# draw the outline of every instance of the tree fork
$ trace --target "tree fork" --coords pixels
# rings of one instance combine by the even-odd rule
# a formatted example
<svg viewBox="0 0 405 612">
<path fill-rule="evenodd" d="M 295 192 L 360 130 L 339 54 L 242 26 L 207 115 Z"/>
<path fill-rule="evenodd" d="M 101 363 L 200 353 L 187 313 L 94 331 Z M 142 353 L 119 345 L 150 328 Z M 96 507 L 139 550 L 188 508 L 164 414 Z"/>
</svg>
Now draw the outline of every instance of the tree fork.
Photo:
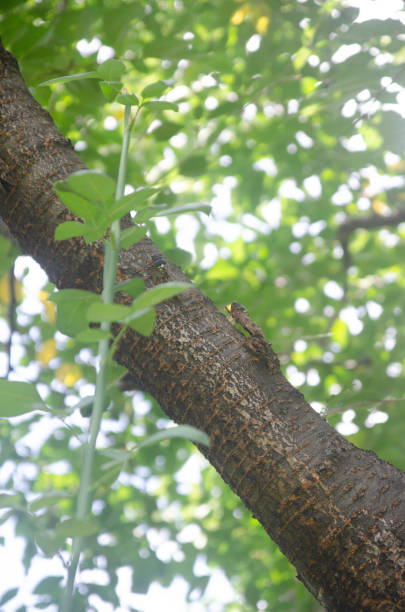
<svg viewBox="0 0 405 612">
<path fill-rule="evenodd" d="M 127 367 L 140 388 L 150 393 L 174 421 L 193 425 L 207 432 L 212 447 L 200 449 L 298 570 L 298 578 L 329 611 L 397 611 L 405 609 L 405 583 L 403 579 L 405 528 L 404 496 L 405 474 L 372 453 L 356 448 L 313 411 L 300 392 L 289 384 L 278 366 L 270 369 L 264 360 L 257 359 L 247 345 L 245 336 L 234 327 L 197 288 L 192 285 L 190 290 L 158 306 L 156 327 L 151 337 L 143 337 L 130 330 L 126 332 L 116 352 L 116 360 Z M 16 60 L 0 45 L 0 215 L 23 251 L 37 260 L 58 288 L 75 287 L 100 292 L 103 261 L 102 243 L 87 244 L 80 238 L 59 242 L 54 241 L 54 230 L 59 223 L 76 218 L 62 204 L 52 189 L 53 183 L 84 167 L 68 140 L 57 131 L 50 116 L 31 96 L 20 74 Z M 136 276 L 142 277 L 147 287 L 154 285 L 154 257 L 163 258 L 168 280 L 188 280 L 179 268 L 166 260 L 150 240 L 144 239 L 120 255 L 119 281 Z M 118 299 L 127 304 L 129 296 L 120 293 Z"/>
</svg>

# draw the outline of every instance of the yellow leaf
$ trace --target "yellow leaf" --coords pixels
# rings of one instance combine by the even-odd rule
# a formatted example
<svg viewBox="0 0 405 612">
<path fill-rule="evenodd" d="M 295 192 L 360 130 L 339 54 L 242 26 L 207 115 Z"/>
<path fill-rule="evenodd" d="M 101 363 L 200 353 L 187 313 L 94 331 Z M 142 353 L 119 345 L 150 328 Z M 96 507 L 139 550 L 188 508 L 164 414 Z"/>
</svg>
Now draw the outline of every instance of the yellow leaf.
<svg viewBox="0 0 405 612">
<path fill-rule="evenodd" d="M 364 123 L 364 124 L 359 127 L 359 132 L 363 137 L 365 142 L 368 149 L 373 151 L 379 149 L 383 144 L 383 138 L 381 134 L 373 127 Z"/>
<path fill-rule="evenodd" d="M 38 296 L 39 300 L 43 303 L 44 307 L 44 309 L 45 319 L 49 322 L 53 324 L 55 323 L 55 307 L 56 307 L 55 303 L 48 301 L 48 299 L 49 293 L 45 291 L 40 291 Z"/>
<path fill-rule="evenodd" d="M 302 69 L 311 53 L 310 49 L 306 47 L 301 47 L 297 52 L 294 57 L 293 62 L 294 68 L 298 71 Z"/>
<path fill-rule="evenodd" d="M 259 34 L 264 35 L 267 31 L 270 20 L 268 16 L 262 16 L 257 19 L 255 26 L 256 30 Z"/>
<path fill-rule="evenodd" d="M 49 365 L 50 360 L 55 357 L 57 352 L 56 347 L 56 342 L 54 338 L 44 341 L 40 346 L 36 355 L 36 359 L 45 366 Z"/>
<path fill-rule="evenodd" d="M 374 199 L 372 202 L 372 207 L 375 212 L 379 215 L 385 215 L 389 212 L 389 208 L 386 203 L 378 199 Z"/>
<path fill-rule="evenodd" d="M 67 363 L 60 366 L 56 371 L 55 376 L 59 381 L 63 383 L 68 387 L 70 387 L 82 377 L 81 368 L 76 364 L 67 364 Z"/>
<path fill-rule="evenodd" d="M 0 283 L 0 301 L 4 304 L 9 305 L 10 301 L 10 286 L 9 277 L 8 273 L 1 278 Z M 22 288 L 22 283 L 16 279 L 14 279 L 14 290 L 17 303 L 21 301 L 23 297 Z"/>
<path fill-rule="evenodd" d="M 313 92 L 318 86 L 318 80 L 312 77 L 303 77 L 301 80 L 301 88 L 304 94 L 309 94 Z"/>
<path fill-rule="evenodd" d="M 405 167 L 405 164 L 403 160 L 400 160 L 396 162 L 391 164 L 386 164 L 388 169 L 392 171 L 396 171 L 399 172 L 404 171 Z"/>
<path fill-rule="evenodd" d="M 334 323 L 331 329 L 332 339 L 333 341 L 338 343 L 343 349 L 347 345 L 349 336 L 348 326 L 343 320 L 337 319 Z"/>
<path fill-rule="evenodd" d="M 249 12 L 250 5 L 248 4 L 244 4 L 239 8 L 235 11 L 230 20 L 231 24 L 234 25 L 239 25 L 242 23 Z"/>
</svg>

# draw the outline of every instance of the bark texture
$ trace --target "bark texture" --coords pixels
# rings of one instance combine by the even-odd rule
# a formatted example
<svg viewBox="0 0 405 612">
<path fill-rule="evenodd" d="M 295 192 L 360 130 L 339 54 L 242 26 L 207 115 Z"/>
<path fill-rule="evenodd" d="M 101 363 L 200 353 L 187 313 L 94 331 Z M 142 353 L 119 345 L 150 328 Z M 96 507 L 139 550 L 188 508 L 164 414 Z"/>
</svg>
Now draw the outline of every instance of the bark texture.
<svg viewBox="0 0 405 612">
<path fill-rule="evenodd" d="M 326 609 L 336 611 L 399 611 L 405 609 L 405 583 L 403 579 L 405 528 L 405 474 L 371 452 L 357 449 L 328 425 L 326 421 L 313 411 L 300 392 L 288 383 L 275 360 L 270 363 L 255 357 L 241 334 L 192 283 L 190 290 L 158 306 L 156 328 L 149 339 L 130 331 L 124 336 L 116 355 L 117 360 L 128 368 L 140 388 L 153 395 L 167 414 L 177 422 L 192 424 L 208 433 L 212 447 L 200 449 L 298 570 L 298 577 Z M 78 287 L 100 292 L 104 251 L 101 244 L 86 245 L 82 239 L 54 242 L 54 229 L 60 222 L 75 218 L 58 199 L 52 188 L 54 182 L 83 167 L 70 142 L 57 131 L 49 114 L 40 107 L 27 90 L 14 58 L 0 45 L 0 215 L 23 251 L 36 259 L 59 288 Z M 157 282 L 153 257 L 160 253 L 151 241 L 144 239 L 120 257 L 119 281 L 133 276 L 142 276 L 148 288 Z M 168 261 L 165 267 L 166 280 L 187 280 L 180 269 Z M 118 299 L 128 303 L 129 297 L 122 293 Z"/>
</svg>

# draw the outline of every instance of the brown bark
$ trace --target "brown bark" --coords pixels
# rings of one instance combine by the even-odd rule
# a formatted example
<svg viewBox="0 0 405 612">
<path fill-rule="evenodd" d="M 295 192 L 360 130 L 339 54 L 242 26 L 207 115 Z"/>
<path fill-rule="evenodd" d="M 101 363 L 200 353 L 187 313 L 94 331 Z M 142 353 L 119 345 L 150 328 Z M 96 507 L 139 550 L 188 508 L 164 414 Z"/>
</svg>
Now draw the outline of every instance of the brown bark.
<svg viewBox="0 0 405 612">
<path fill-rule="evenodd" d="M 404 563 L 404 474 L 369 451 L 357 449 L 328 425 L 326 421 L 313 411 L 300 392 L 288 383 L 274 359 L 270 368 L 266 360 L 256 358 L 243 336 L 196 287 L 158 306 L 156 328 L 149 339 L 132 332 L 126 334 L 116 355 L 118 361 L 128 367 L 139 387 L 152 394 L 166 413 L 178 423 L 189 423 L 207 432 L 212 447 L 201 449 L 223 478 L 242 500 L 297 569 L 300 580 L 329 611 L 389 611 L 405 609 L 405 589 L 401 574 Z M 39 107 L 26 88 L 13 57 L 0 47 L 0 183 L 0 214 L 23 251 L 36 259 L 58 287 L 80 287 L 100 292 L 103 251 L 101 244 L 86 245 L 80 238 L 56 243 L 53 238 L 55 228 L 61 221 L 73 218 L 52 191 L 52 183 L 83 167 L 68 141 L 58 133 L 49 115 Z M 119 280 L 140 275 L 148 287 L 154 284 L 152 256 L 159 252 L 152 242 L 145 239 L 120 256 Z M 168 261 L 166 274 L 169 279 L 186 279 L 180 269 Z"/>
</svg>

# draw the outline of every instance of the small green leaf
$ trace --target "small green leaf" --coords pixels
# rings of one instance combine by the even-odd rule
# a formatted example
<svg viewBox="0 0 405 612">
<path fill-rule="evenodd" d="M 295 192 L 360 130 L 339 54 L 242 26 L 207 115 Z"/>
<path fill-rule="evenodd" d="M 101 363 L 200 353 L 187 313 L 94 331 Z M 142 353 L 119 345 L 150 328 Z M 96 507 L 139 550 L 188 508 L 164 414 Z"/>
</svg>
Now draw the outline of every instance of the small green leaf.
<svg viewBox="0 0 405 612">
<path fill-rule="evenodd" d="M 75 215 L 94 222 L 100 216 L 100 207 L 94 203 L 82 197 L 75 193 L 61 190 L 58 187 L 57 183 L 53 186 L 59 197 L 63 202 Z"/>
<path fill-rule="evenodd" d="M 119 476 L 123 467 L 126 463 L 111 461 L 103 473 L 100 477 L 95 476 L 94 483 L 92 488 L 94 492 L 94 497 L 102 497 L 110 490 L 112 486 Z"/>
<path fill-rule="evenodd" d="M 109 224 L 103 225 L 83 223 L 75 221 L 61 223 L 55 230 L 55 240 L 65 240 L 74 237 L 82 236 L 87 244 L 98 240 L 104 237 L 104 234 Z"/>
<path fill-rule="evenodd" d="M 42 493 L 39 497 L 29 504 L 29 508 L 31 512 L 35 512 L 45 507 L 49 507 L 54 505 L 64 500 L 72 498 L 69 494 L 63 493 L 60 491 L 53 490 Z"/>
<path fill-rule="evenodd" d="M 98 532 L 100 528 L 97 523 L 91 521 L 87 521 L 74 518 L 72 519 L 67 519 L 61 522 L 56 526 L 54 531 L 57 536 L 74 538 L 72 537 L 81 537 L 91 535 Z"/>
<path fill-rule="evenodd" d="M 166 110 L 171 110 L 177 112 L 178 112 L 178 105 L 172 102 L 164 101 L 148 101 L 143 104 L 143 106 L 153 111 Z"/>
<path fill-rule="evenodd" d="M 96 322 L 101 322 L 105 321 L 112 322 L 125 320 L 131 313 L 131 308 L 127 306 L 118 304 L 107 304 L 99 302 L 100 303 L 94 303 L 89 306 L 86 313 L 87 321 Z"/>
<path fill-rule="evenodd" d="M 9 589 L 3 593 L 3 594 L 0 600 L 0 605 L 3 605 L 15 597 L 19 590 L 18 586 L 15 588 Z"/>
<path fill-rule="evenodd" d="M 190 425 L 178 425 L 152 435 L 138 444 L 136 448 L 141 448 L 160 441 L 172 438 L 184 438 L 194 442 L 208 446 L 210 446 L 210 440 L 206 433 Z"/>
<path fill-rule="evenodd" d="M 144 207 L 147 200 L 154 195 L 158 193 L 159 189 L 150 187 L 145 187 L 124 196 L 114 203 L 110 211 L 110 216 L 111 220 L 119 219 L 132 210 L 137 210 Z"/>
<path fill-rule="evenodd" d="M 189 203 L 177 206 L 157 211 L 154 215 L 155 217 L 168 216 L 174 214 L 182 214 L 192 212 L 203 212 L 207 214 L 210 214 L 212 210 L 212 206 L 208 204 L 202 203 Z"/>
<path fill-rule="evenodd" d="M 133 330 L 138 332 L 145 336 L 150 336 L 152 333 L 154 328 L 156 316 L 156 312 L 153 308 L 149 308 L 141 311 L 136 311 L 129 321 L 129 325 Z"/>
<path fill-rule="evenodd" d="M 165 251 L 165 255 L 174 263 L 180 266 L 185 266 L 189 265 L 192 261 L 192 255 L 190 252 L 180 248 L 173 248 Z"/>
<path fill-rule="evenodd" d="M 129 227 L 122 231 L 120 239 L 121 246 L 125 249 L 127 249 L 140 240 L 146 235 L 147 229 L 145 226 L 135 226 L 133 227 Z"/>
<path fill-rule="evenodd" d="M 207 160 L 204 154 L 195 154 L 191 155 L 182 161 L 179 166 L 179 172 L 185 176 L 192 177 L 196 177 L 206 173 L 207 171 Z"/>
<path fill-rule="evenodd" d="M 157 216 L 157 209 L 161 210 L 160 209 L 160 207 L 154 206 L 148 206 L 137 212 L 133 220 L 136 224 L 143 224 L 145 223 L 152 218 L 156 216 Z"/>
<path fill-rule="evenodd" d="M 309 76 L 307 77 L 303 77 L 301 80 L 301 86 L 302 92 L 306 95 L 308 95 L 317 89 L 319 85 L 319 80 Z"/>
<path fill-rule="evenodd" d="M 35 539 L 38 546 L 47 558 L 52 558 L 61 549 L 64 544 L 64 539 L 61 535 L 56 535 L 54 531 L 50 529 L 38 531 L 35 537 Z"/>
<path fill-rule="evenodd" d="M 305 64 L 312 52 L 310 47 L 303 46 L 296 52 L 293 61 L 293 65 L 294 67 L 297 72 L 301 70 Z"/>
<path fill-rule="evenodd" d="M 130 308 L 133 312 L 155 305 L 180 293 L 186 290 L 193 289 L 193 285 L 191 283 L 179 282 L 168 282 L 156 286 L 144 292 L 138 297 L 135 299 Z"/>
<path fill-rule="evenodd" d="M 60 224 L 56 227 L 54 237 L 56 241 L 64 240 L 83 235 L 85 228 L 85 224 L 78 221 L 70 221 L 68 222 L 64 222 Z"/>
<path fill-rule="evenodd" d="M 152 83 L 148 85 L 142 90 L 141 95 L 143 99 L 148 98 L 157 97 L 161 96 L 164 92 L 171 84 L 167 81 L 158 80 L 160 81 Z"/>
<path fill-rule="evenodd" d="M 137 297 L 144 289 L 144 281 L 140 278 L 133 278 L 123 282 L 119 284 L 114 287 L 114 291 L 123 291 L 129 295 L 133 297 Z"/>
<path fill-rule="evenodd" d="M 121 92 L 122 87 L 120 82 L 116 81 L 100 81 L 99 84 L 103 94 L 105 98 L 108 102 L 113 102 L 118 94 Z"/>
<path fill-rule="evenodd" d="M 67 75 L 50 79 L 40 83 L 35 87 L 41 87 L 46 86 L 57 83 L 66 83 L 72 81 L 85 79 L 90 78 L 94 78 L 98 79 L 102 78 L 98 73 L 94 71 L 79 73 L 72 75 Z"/>
<path fill-rule="evenodd" d="M 182 129 L 182 125 L 173 122 L 165 121 L 161 123 L 163 124 L 155 128 L 152 133 L 155 140 L 160 141 L 168 140 Z"/>
<path fill-rule="evenodd" d="M 85 229 L 83 233 L 83 237 L 87 244 L 94 242 L 104 237 L 104 234 L 108 227 L 109 223 L 105 225 L 95 225 L 95 226 L 85 223 L 84 225 Z"/>
<path fill-rule="evenodd" d="M 7 418 L 17 416 L 36 410 L 48 411 L 48 409 L 38 393 L 34 384 L 26 382 L 8 381 L 4 379 L 0 379 L 0 418 Z"/>
<path fill-rule="evenodd" d="M 347 345 L 349 336 L 349 332 L 347 324 L 341 319 L 336 319 L 332 326 L 331 331 L 333 341 L 338 343 L 343 349 Z"/>
<path fill-rule="evenodd" d="M 384 138 L 382 134 L 369 124 L 365 123 L 358 127 L 360 133 L 363 137 L 366 144 L 368 150 L 373 151 L 378 150 L 384 143 Z"/>
<path fill-rule="evenodd" d="M 98 301 L 101 299 L 99 294 L 94 293 L 89 291 L 77 289 L 65 289 L 53 292 L 47 299 L 59 305 L 63 303 L 69 303 L 80 302 L 82 307 L 84 302 Z"/>
<path fill-rule="evenodd" d="M 109 59 L 104 62 L 98 66 L 97 72 L 100 77 L 106 81 L 119 81 L 125 72 L 126 70 L 125 65 L 122 61 L 114 59 Z"/>
<path fill-rule="evenodd" d="M 132 454 L 128 451 L 120 449 L 111 448 L 107 448 L 100 451 L 99 450 L 99 454 L 113 460 L 121 462 L 127 461 L 128 459 L 132 457 Z M 105 469 L 105 463 L 102 468 Z"/>
<path fill-rule="evenodd" d="M 98 202 L 105 203 L 114 199 L 115 185 L 115 181 L 109 176 L 96 170 L 81 170 L 72 174 L 65 180 L 56 182 L 55 185 L 59 191 L 73 192 L 93 202 Z"/>
<path fill-rule="evenodd" d="M 87 417 L 91 415 L 93 406 L 94 404 L 95 396 L 86 396 L 79 402 L 74 406 L 75 410 L 77 409 L 81 411 L 82 416 L 83 416 Z"/>
<path fill-rule="evenodd" d="M 88 324 L 83 315 L 83 313 L 91 303 L 101 301 L 100 295 L 88 291 L 76 289 L 65 289 L 60 291 L 55 292 L 48 297 L 49 300 L 57 304 L 56 327 L 63 333 L 69 336 L 75 336 L 80 332 L 86 329 Z"/>
<path fill-rule="evenodd" d="M 138 106 L 139 104 L 139 100 L 135 94 L 124 94 L 122 93 L 117 96 L 116 100 L 117 102 L 126 106 Z"/>
<path fill-rule="evenodd" d="M 1 493 L 0 496 L 0 508 L 17 508 L 21 509 L 24 505 L 24 499 L 21 493 L 15 494 Z"/>
<path fill-rule="evenodd" d="M 103 339 L 112 338 L 112 334 L 105 330 L 94 328 L 90 328 L 84 330 L 80 332 L 75 336 L 75 340 L 80 343 L 85 343 L 85 344 L 89 343 L 98 342 Z"/>
</svg>

